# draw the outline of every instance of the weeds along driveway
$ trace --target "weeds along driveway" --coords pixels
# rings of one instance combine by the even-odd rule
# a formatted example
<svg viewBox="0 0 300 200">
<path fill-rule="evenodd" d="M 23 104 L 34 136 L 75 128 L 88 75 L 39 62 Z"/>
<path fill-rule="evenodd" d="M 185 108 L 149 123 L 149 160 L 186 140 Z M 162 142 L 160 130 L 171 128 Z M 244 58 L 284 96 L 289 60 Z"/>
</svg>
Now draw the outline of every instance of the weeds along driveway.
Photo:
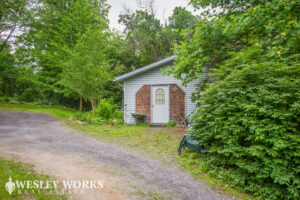
<svg viewBox="0 0 300 200">
<path fill-rule="evenodd" d="M 131 199 L 140 198 L 146 198 L 133 195 L 131 193 L 143 193 L 146 191 L 155 191 L 171 199 L 194 200 L 201 199 L 205 200 L 222 199 L 231 199 L 222 195 L 217 191 L 211 189 L 203 183 L 196 181 L 187 173 L 174 166 L 167 165 L 157 160 L 152 159 L 126 148 L 96 140 L 90 137 L 82 135 L 76 131 L 66 126 L 61 122 L 49 115 L 23 112 L 0 112 L 0 150 L 3 152 L 10 152 L 26 159 L 26 154 L 30 155 L 28 162 L 32 162 L 39 165 L 44 165 L 43 170 L 47 170 L 47 163 L 55 168 L 54 164 L 63 162 L 63 167 L 57 169 L 68 168 L 79 175 L 87 170 L 90 177 L 97 177 L 96 173 L 103 173 L 112 187 L 116 187 L 123 191 L 124 195 Z M 50 175 L 59 176 L 65 176 L 54 169 Z M 56 162 L 50 158 L 56 159 L 60 159 L 60 162 Z M 95 169 L 104 170 L 99 172 Z M 75 168 L 78 164 L 78 170 Z M 96 168 L 91 167 L 92 165 Z"/>
</svg>

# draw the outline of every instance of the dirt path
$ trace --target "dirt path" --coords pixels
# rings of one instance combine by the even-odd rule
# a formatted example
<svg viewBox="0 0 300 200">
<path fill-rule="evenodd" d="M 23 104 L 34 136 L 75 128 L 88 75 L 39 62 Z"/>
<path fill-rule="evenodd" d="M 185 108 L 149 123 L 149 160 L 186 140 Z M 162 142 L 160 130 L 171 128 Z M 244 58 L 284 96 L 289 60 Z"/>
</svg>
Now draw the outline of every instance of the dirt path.
<svg viewBox="0 0 300 200">
<path fill-rule="evenodd" d="M 104 188 L 101 190 L 90 190 L 82 194 L 71 195 L 71 197 L 78 199 L 100 199 L 107 200 L 138 199 L 138 197 L 130 194 L 135 191 L 132 186 L 136 186 L 143 191 L 157 191 L 164 194 L 169 194 L 172 199 L 192 200 L 203 199 L 201 200 L 226 199 L 230 199 L 209 188 L 204 184 L 194 180 L 190 175 L 173 166 L 167 166 L 159 161 L 148 158 L 125 148 L 99 141 L 89 137 L 81 135 L 74 130 L 66 126 L 49 115 L 23 112 L 0 112 L 0 155 L 10 157 L 34 164 L 36 170 L 62 180 L 104 180 Z"/>
</svg>

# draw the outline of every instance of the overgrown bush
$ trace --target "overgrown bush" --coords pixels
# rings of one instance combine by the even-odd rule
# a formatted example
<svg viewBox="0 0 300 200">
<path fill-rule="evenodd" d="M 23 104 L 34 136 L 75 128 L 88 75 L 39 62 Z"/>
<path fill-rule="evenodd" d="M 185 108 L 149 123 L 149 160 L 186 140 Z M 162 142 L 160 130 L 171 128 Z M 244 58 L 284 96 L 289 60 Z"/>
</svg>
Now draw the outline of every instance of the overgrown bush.
<svg viewBox="0 0 300 200">
<path fill-rule="evenodd" d="M 5 97 L 0 97 L 0 103 L 4 103 L 15 104 L 21 104 L 25 103 L 25 102 L 21 100 L 20 101 L 18 97 L 11 97 L 3 96 Z"/>
<path fill-rule="evenodd" d="M 11 97 L 3 96 L 4 97 L 0 97 L 0 103 L 9 103 L 10 102 L 12 98 Z"/>
<path fill-rule="evenodd" d="M 115 119 L 123 119 L 123 112 L 117 108 L 117 107 L 116 103 L 115 105 L 112 98 L 108 99 L 104 99 L 100 101 L 100 103 L 97 108 L 94 112 L 95 115 L 101 117 L 106 120 Z"/>
<path fill-rule="evenodd" d="M 113 99 L 112 98 L 110 99 L 101 99 L 100 103 L 95 111 L 86 112 L 82 113 L 79 112 L 75 114 L 75 118 L 87 122 L 91 124 L 96 124 L 100 125 L 105 124 L 119 124 L 123 123 L 123 111 L 118 109 L 116 104 L 113 103 Z"/>
<path fill-rule="evenodd" d="M 36 100 L 41 99 L 43 98 L 36 98 L 42 96 L 39 93 L 41 92 L 38 90 L 36 90 L 30 87 L 28 88 L 26 88 L 23 93 L 23 94 L 19 96 L 19 99 L 26 102 L 33 102 L 34 100 L 38 101 Z"/>
<path fill-rule="evenodd" d="M 167 124 L 167 127 L 171 128 L 169 127 L 175 127 L 176 125 L 176 120 L 169 120 Z"/>
<path fill-rule="evenodd" d="M 203 158 L 206 162 L 211 174 L 241 188 L 246 192 L 250 192 L 262 199 L 299 199 L 300 177 L 300 128 L 299 124 L 300 118 L 300 64 L 289 66 L 283 64 L 266 63 L 262 64 L 249 64 L 243 68 L 234 70 L 224 79 L 211 84 L 201 96 L 200 105 L 195 115 L 192 135 L 203 144 Z"/>
</svg>

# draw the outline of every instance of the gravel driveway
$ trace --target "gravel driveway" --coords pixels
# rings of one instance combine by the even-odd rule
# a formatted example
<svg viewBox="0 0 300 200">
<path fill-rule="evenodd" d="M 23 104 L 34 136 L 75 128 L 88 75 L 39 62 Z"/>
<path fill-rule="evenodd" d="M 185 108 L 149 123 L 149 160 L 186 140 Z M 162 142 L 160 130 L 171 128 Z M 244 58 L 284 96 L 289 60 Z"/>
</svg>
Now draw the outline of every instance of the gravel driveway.
<svg viewBox="0 0 300 200">
<path fill-rule="evenodd" d="M 157 191 L 162 194 L 169 194 L 172 199 L 191 200 L 196 200 L 233 199 L 211 189 L 203 183 L 196 181 L 187 173 L 181 170 L 176 166 L 168 166 L 160 161 L 152 159 L 126 148 L 102 142 L 81 134 L 65 125 L 50 115 L 44 114 L 21 112 L 0 112 L 0 152 L 13 154 L 26 161 L 34 164 L 38 170 L 60 178 L 75 178 L 100 177 L 106 180 L 108 184 L 105 195 L 102 194 L 102 199 L 134 199 L 139 197 L 130 195 L 131 185 L 137 186 L 145 191 Z M 94 194 L 88 197 L 91 199 L 98 199 L 98 194 Z M 76 198 L 83 199 L 88 199 L 87 196 L 76 196 Z"/>
</svg>

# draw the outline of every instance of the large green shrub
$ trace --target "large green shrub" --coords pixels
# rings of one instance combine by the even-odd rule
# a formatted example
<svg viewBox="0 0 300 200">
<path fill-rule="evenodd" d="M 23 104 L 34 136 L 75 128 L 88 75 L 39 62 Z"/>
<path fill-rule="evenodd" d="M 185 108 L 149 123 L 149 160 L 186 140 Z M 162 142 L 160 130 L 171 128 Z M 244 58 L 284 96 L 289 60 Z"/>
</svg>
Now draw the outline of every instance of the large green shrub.
<svg viewBox="0 0 300 200">
<path fill-rule="evenodd" d="M 300 118 L 300 65 L 292 65 L 268 63 L 256 64 L 252 63 L 238 69 L 233 69 L 227 77 L 211 84 L 201 96 L 200 106 L 195 115 L 192 135 L 203 144 L 203 158 L 206 162 L 212 174 L 263 199 L 299 199 L 300 179 L 300 128 L 299 124 Z"/>
<path fill-rule="evenodd" d="M 97 108 L 94 112 L 95 115 L 107 120 L 112 119 L 118 117 L 119 109 L 118 111 L 117 106 L 118 105 L 114 104 L 112 97 L 111 99 L 102 99 L 100 102 L 100 103 Z"/>
<path fill-rule="evenodd" d="M 123 123 L 123 111 L 118 109 L 116 103 L 115 105 L 112 98 L 108 99 L 102 99 L 99 104 L 96 110 L 94 111 L 82 113 L 76 113 L 75 118 L 82 120 L 91 124 L 99 124 L 97 125 L 113 123 L 114 124 L 119 124 Z"/>
</svg>

